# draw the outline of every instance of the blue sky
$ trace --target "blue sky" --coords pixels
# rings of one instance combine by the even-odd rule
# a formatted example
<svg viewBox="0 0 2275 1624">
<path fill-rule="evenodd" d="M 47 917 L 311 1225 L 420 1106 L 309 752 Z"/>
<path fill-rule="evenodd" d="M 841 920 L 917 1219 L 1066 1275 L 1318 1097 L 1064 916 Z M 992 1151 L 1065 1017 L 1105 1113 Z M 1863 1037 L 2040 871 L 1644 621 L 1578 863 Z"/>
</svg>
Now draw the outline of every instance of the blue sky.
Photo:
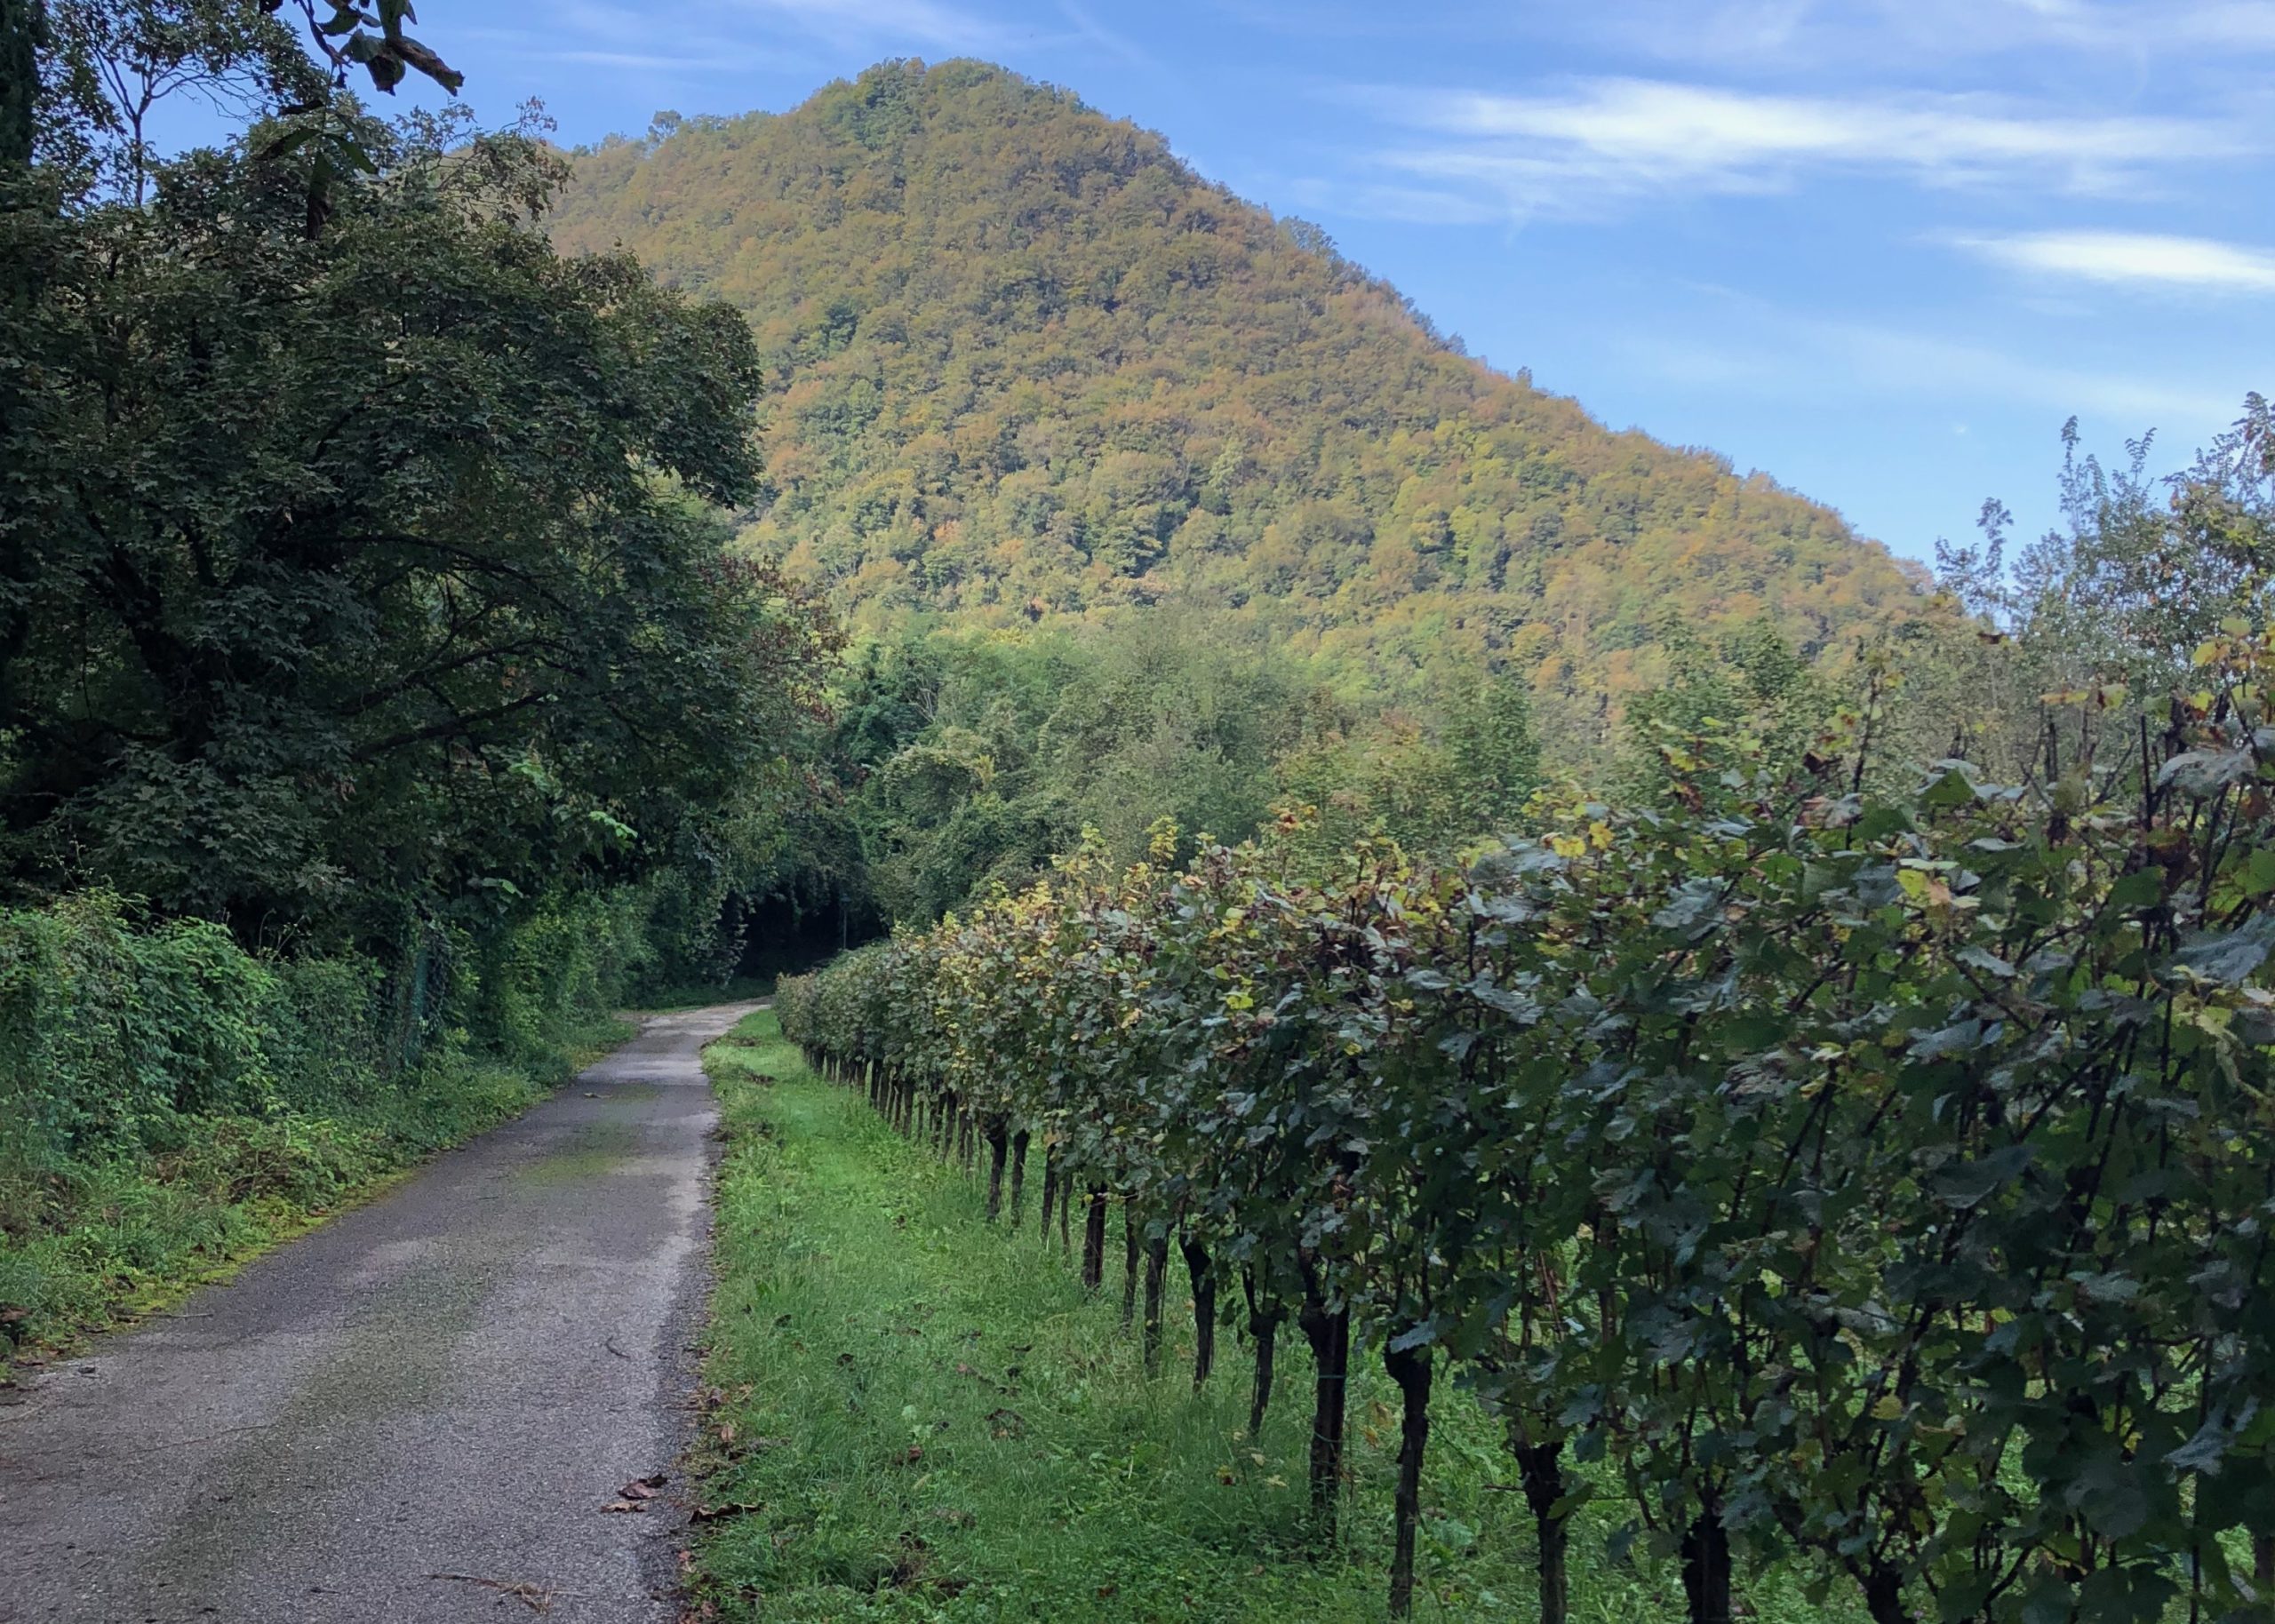
<svg viewBox="0 0 2275 1624">
<path fill-rule="evenodd" d="M 1606 422 L 1715 450 L 1840 508 L 1863 530 L 1915 557 L 1968 534 L 1984 497 L 2001 496 L 2030 530 L 2050 523 L 2062 421 L 2076 413 L 2089 446 L 2121 458 L 2126 438 L 2158 429 L 2154 466 L 2169 467 L 2232 418 L 2246 390 L 2275 386 L 2275 0 L 1577 0 L 1501 5 L 1352 4 L 1107 4 L 1106 0 L 427 0 L 421 33 L 468 76 L 467 100 L 488 119 L 540 96 L 571 142 L 644 130 L 655 110 L 729 114 L 792 107 L 821 84 L 888 56 L 981 56 L 1073 89 L 1098 108 L 1158 130 L 1200 171 L 1275 211 L 1310 218 L 1491 362 L 1575 397 Z"/>
</svg>

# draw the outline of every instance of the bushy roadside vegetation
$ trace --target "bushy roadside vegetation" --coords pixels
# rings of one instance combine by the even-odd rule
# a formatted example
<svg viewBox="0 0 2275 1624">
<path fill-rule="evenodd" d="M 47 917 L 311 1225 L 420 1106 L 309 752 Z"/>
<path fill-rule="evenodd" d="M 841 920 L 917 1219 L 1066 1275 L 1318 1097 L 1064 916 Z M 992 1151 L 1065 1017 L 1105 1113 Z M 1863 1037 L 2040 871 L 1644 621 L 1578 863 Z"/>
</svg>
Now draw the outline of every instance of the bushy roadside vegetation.
<svg viewBox="0 0 2275 1624">
<path fill-rule="evenodd" d="M 291 959 L 245 951 L 222 927 L 197 920 L 145 920 L 116 897 L 93 894 L 41 909 L 0 911 L 0 1363 L 18 1346 L 61 1341 L 112 1322 L 294 1230 L 393 1173 L 529 1105 L 585 1051 L 625 1031 L 611 1012 L 646 961 L 645 916 L 635 897 L 591 897 L 539 915 L 480 946 L 464 935 L 440 935 L 394 977 L 358 957 Z"/>
</svg>

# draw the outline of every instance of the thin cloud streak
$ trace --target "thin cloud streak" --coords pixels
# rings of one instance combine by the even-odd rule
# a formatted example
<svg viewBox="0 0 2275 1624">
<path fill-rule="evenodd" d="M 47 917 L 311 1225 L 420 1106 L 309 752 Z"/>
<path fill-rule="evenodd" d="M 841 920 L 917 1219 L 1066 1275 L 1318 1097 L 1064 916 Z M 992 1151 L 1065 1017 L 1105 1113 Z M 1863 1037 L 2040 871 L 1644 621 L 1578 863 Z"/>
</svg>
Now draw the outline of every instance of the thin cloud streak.
<svg viewBox="0 0 2275 1624">
<path fill-rule="evenodd" d="M 2016 271 L 2108 284 L 2177 288 L 2221 292 L 2275 293 L 2275 252 L 2202 238 L 2113 231 L 2075 230 L 1993 235 L 1955 235 L 1946 239 L 1954 246 Z"/>
<path fill-rule="evenodd" d="M 1610 199 L 1666 192 L 1739 194 L 1786 190 L 1814 173 L 1837 171 L 1894 174 L 1934 186 L 2025 182 L 2070 192 L 2103 192 L 2148 169 L 2235 155 L 2254 147 L 2239 129 L 2209 120 L 2119 115 L 2085 118 L 1948 95 L 1834 99 L 1764 94 L 1661 80 L 1606 77 L 1579 82 L 1558 94 L 1363 92 L 1363 96 L 1394 123 L 1446 139 L 1389 149 L 1379 161 L 1411 173 L 1466 181 L 1499 192 L 1513 212 L 1596 212 Z"/>
</svg>

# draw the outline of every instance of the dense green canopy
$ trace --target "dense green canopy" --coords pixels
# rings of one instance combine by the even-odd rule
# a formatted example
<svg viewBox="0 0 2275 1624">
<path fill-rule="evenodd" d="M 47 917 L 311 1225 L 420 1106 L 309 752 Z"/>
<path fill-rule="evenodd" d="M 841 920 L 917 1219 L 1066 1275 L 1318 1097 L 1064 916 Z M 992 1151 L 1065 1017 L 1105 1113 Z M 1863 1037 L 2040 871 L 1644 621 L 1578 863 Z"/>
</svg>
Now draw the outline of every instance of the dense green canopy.
<svg viewBox="0 0 2275 1624">
<path fill-rule="evenodd" d="M 116 110 L 61 98 L 50 103 L 53 157 L 14 172 L 0 224 L 0 281 L 20 292 L 0 332 L 0 873 L 20 897 L 100 883 L 257 933 L 384 938 L 404 912 L 511 912 L 519 899 L 755 853 L 754 811 L 782 781 L 784 746 L 817 698 L 832 635 L 814 606 L 763 564 L 730 555 L 714 506 L 749 500 L 759 475 L 750 423 L 759 365 L 741 316 L 657 288 L 627 256 L 562 257 L 531 223 L 558 170 L 525 134 L 475 137 L 462 121 L 378 126 L 344 100 L 257 123 L 234 147 L 156 164 Z M 205 68 L 273 91 L 293 81 L 259 53 L 293 47 L 248 27 L 218 33 Z M 50 83 L 109 83 L 72 57 L 112 37 L 92 26 L 60 31 Z"/>
</svg>

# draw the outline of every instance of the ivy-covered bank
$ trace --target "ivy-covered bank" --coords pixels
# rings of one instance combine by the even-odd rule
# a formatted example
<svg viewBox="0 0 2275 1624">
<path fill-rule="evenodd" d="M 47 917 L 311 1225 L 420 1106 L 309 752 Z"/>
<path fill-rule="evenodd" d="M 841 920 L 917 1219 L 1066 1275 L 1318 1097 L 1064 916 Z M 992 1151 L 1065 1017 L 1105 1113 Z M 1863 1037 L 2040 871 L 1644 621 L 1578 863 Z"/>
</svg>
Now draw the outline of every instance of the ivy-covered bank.
<svg viewBox="0 0 2275 1624">
<path fill-rule="evenodd" d="M 438 930 L 392 969 L 357 957 L 295 959 L 247 951 L 222 927 L 194 920 L 147 921 L 116 897 L 89 894 L 46 908 L 0 912 L 0 1368 L 26 1349 L 93 1330 L 154 1303 L 300 1227 L 406 1165 L 522 1110 L 571 1071 L 575 1056 L 624 1033 L 611 1013 L 648 959 L 646 904 L 630 893 L 569 900 L 481 938 Z"/>
</svg>

